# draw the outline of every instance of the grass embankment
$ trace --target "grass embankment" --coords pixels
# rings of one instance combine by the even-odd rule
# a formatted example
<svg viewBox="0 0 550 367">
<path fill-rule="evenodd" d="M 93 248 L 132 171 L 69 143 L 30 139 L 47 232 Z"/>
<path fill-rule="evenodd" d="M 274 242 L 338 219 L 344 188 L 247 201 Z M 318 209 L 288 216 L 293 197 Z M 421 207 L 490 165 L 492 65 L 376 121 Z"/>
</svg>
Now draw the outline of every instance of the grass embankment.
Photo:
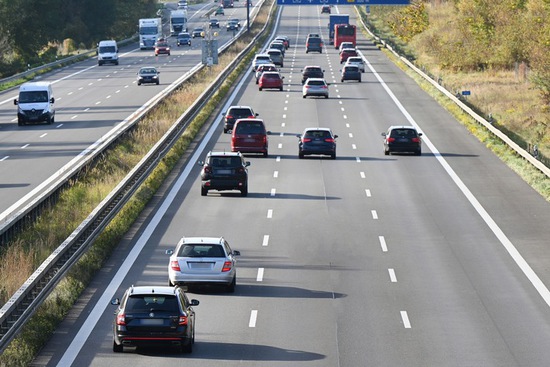
<svg viewBox="0 0 550 367">
<path fill-rule="evenodd" d="M 413 50 L 414 45 L 401 40 L 394 35 L 383 17 L 370 14 L 368 20 L 376 30 L 375 34 L 386 40 L 391 40 L 390 44 L 401 54 L 414 55 L 416 65 L 440 82 L 446 89 L 456 94 L 468 89 L 471 93 L 466 102 L 482 116 L 493 118 L 493 125 L 499 128 L 525 149 L 531 151 L 528 144 L 537 144 L 540 152 L 547 156 L 550 151 L 550 134 L 547 134 L 548 126 L 539 122 L 546 119 L 547 112 L 542 106 L 540 94 L 529 81 L 524 66 L 519 66 L 517 70 L 487 70 L 475 72 L 451 71 L 439 67 L 436 61 L 424 54 L 416 54 L 417 50 Z M 434 87 L 386 49 L 382 48 L 388 57 L 392 60 L 456 118 L 462 124 L 548 201 L 550 201 L 550 179 L 524 159 L 462 110 Z M 446 19 L 445 14 L 435 13 L 430 18 Z M 357 7 L 359 14 L 366 20 L 365 8 Z M 445 8 L 437 7 L 432 12 L 445 12 Z M 385 9 L 381 14 L 397 10 Z"/>
<path fill-rule="evenodd" d="M 56 247 L 66 239 L 70 234 L 128 173 L 209 85 L 213 80 L 259 32 L 269 18 L 272 1 L 268 0 L 262 7 L 249 33 L 227 52 L 219 56 L 219 64 L 202 71 L 176 93 L 162 103 L 130 134 L 116 147 L 106 153 L 101 162 L 77 181 L 61 195 L 59 202 L 34 225 L 0 253 L 0 303 L 4 304 Z M 261 38 L 253 51 L 234 71 L 197 117 L 158 167 L 90 249 L 59 285 L 18 336 L 0 357 L 0 366 L 27 366 L 46 342 L 90 281 L 137 218 L 174 167 L 183 156 L 201 128 L 211 120 L 211 115 L 217 116 L 219 107 L 233 85 L 250 63 L 254 54 L 264 42 Z"/>
</svg>

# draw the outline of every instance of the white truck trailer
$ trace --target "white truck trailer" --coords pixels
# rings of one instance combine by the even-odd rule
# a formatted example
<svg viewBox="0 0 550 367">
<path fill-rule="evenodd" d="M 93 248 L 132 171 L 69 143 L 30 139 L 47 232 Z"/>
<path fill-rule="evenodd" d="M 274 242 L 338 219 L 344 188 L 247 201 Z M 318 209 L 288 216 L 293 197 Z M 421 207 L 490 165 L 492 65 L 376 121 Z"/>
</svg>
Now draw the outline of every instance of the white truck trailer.
<svg viewBox="0 0 550 367">
<path fill-rule="evenodd" d="M 140 49 L 153 49 L 157 40 L 163 37 L 162 30 L 162 22 L 161 18 L 148 18 L 146 19 L 139 19 L 139 31 L 140 45 Z"/>
</svg>

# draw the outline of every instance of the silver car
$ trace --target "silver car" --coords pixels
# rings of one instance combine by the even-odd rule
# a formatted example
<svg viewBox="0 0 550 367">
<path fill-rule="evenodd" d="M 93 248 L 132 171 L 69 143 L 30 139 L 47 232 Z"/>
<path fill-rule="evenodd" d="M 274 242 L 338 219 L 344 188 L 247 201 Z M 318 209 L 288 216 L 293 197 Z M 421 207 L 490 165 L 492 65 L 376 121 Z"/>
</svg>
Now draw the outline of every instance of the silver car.
<svg viewBox="0 0 550 367">
<path fill-rule="evenodd" d="M 366 72 L 365 71 L 365 64 L 361 56 L 349 56 L 347 60 L 345 65 L 344 66 L 348 65 L 352 65 L 357 66 L 362 73 Z"/>
<path fill-rule="evenodd" d="M 327 83 L 323 78 L 308 78 L 303 85 L 303 89 L 302 93 L 304 98 L 311 96 L 319 96 L 329 98 L 329 91 L 328 86 L 331 85 Z"/>
<path fill-rule="evenodd" d="M 180 285 L 224 285 L 229 292 L 234 292 L 236 284 L 236 256 L 240 255 L 240 251 L 235 251 L 231 249 L 227 241 L 222 237 L 183 237 L 178 243 L 175 250 L 167 250 L 166 252 L 170 257 L 168 268 L 169 286 Z"/>
</svg>

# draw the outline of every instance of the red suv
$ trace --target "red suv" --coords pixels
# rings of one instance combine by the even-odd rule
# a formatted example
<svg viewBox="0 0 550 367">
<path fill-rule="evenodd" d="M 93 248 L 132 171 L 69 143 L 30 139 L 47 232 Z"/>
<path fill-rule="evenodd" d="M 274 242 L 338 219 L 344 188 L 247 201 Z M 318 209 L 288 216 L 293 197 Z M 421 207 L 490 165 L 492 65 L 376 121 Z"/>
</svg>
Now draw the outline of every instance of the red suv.
<svg viewBox="0 0 550 367">
<path fill-rule="evenodd" d="M 284 77 L 279 74 L 281 73 L 277 72 L 265 71 L 267 72 L 263 72 L 259 80 L 259 91 L 265 88 L 278 89 L 281 91 L 283 90 L 283 81 Z"/>
<path fill-rule="evenodd" d="M 343 48 L 340 54 L 340 62 L 341 64 L 346 62 L 349 57 L 355 56 L 359 56 L 356 50 L 357 49 L 349 48 Z"/>
<path fill-rule="evenodd" d="M 266 157 L 268 156 L 268 139 L 267 135 L 271 133 L 267 131 L 263 119 L 238 119 L 235 123 L 232 131 L 231 148 L 232 152 L 251 153 L 259 153 Z"/>
</svg>

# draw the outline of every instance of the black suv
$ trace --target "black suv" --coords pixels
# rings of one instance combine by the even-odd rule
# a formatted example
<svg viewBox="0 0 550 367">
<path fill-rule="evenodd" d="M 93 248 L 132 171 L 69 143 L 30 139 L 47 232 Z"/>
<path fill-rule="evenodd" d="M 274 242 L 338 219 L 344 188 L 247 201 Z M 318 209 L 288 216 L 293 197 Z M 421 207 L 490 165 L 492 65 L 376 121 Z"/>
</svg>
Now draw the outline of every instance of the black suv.
<svg viewBox="0 0 550 367">
<path fill-rule="evenodd" d="M 110 303 L 118 305 L 113 324 L 113 351 L 118 353 L 123 352 L 123 346 L 135 347 L 165 345 L 178 347 L 182 352 L 191 353 L 195 335 L 195 314 L 192 306 L 197 306 L 200 302 L 195 299 L 189 300 L 181 287 L 153 286 L 133 286 L 126 290 L 121 300 L 117 298 Z"/>
<path fill-rule="evenodd" d="M 319 66 L 306 66 L 302 71 L 302 82 L 300 83 L 304 84 L 307 79 L 310 78 L 324 78 L 324 70 Z"/>
<path fill-rule="evenodd" d="M 422 139 L 421 140 L 422 133 L 418 132 L 414 126 L 390 126 L 387 131 L 382 133 L 384 148 L 384 154 L 389 155 L 395 152 L 409 152 L 417 155 L 421 155 L 421 151 Z"/>
<path fill-rule="evenodd" d="M 220 191 L 231 190 L 239 190 L 242 196 L 247 196 L 248 192 L 248 171 L 247 167 L 250 166 L 250 162 L 246 161 L 240 152 L 209 152 L 204 162 L 199 162 L 203 167 L 201 171 L 201 195 L 206 196 L 209 190 L 216 190 Z"/>
<path fill-rule="evenodd" d="M 260 115 L 254 112 L 252 108 L 248 106 L 230 106 L 227 112 L 225 112 L 222 114 L 224 117 L 224 133 L 226 133 L 233 129 L 234 124 L 237 119 L 248 118 L 254 118 Z"/>
<path fill-rule="evenodd" d="M 323 47 L 324 45 L 322 40 L 320 37 L 310 36 L 309 36 L 306 41 L 306 53 L 308 53 L 311 51 L 316 51 L 320 53 L 324 52 L 323 51 Z"/>
</svg>

